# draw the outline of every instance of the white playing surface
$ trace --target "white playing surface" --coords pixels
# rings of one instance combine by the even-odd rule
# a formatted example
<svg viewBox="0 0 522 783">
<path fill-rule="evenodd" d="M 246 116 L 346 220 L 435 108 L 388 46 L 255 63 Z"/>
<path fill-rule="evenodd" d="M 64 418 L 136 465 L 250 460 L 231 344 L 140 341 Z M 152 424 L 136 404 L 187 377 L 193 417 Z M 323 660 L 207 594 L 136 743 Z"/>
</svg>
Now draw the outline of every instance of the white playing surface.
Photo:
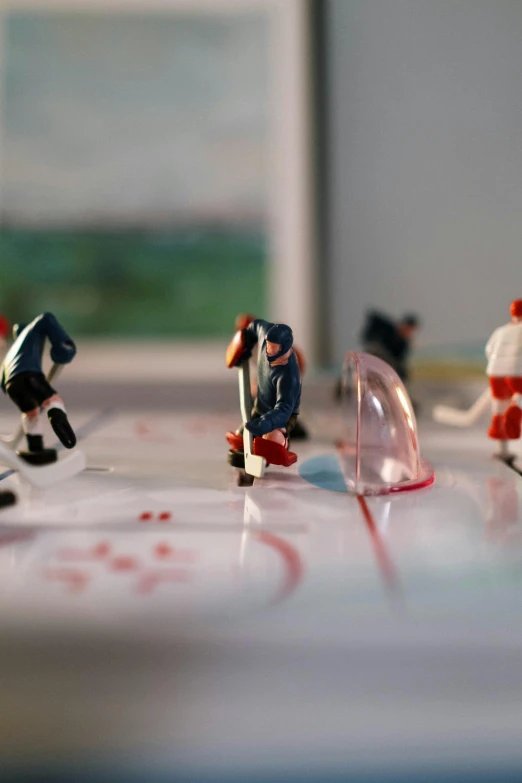
<svg viewBox="0 0 522 783">
<path fill-rule="evenodd" d="M 419 428 L 423 453 L 437 468 L 433 488 L 367 501 L 373 523 L 366 519 L 355 497 L 313 486 L 298 474 L 309 458 L 331 454 L 338 424 L 333 412 L 306 416 L 315 439 L 298 446 L 299 463 L 291 469 L 273 468 L 250 489 L 238 488 L 226 460 L 225 432 L 238 416 L 149 413 L 104 415 L 88 410 L 74 417 L 89 468 L 70 481 L 42 490 L 19 486 L 16 476 L 2 476 L 0 487 L 15 486 L 22 496 L 19 505 L 0 511 L 0 726 L 0 753 L 5 763 L 123 763 L 157 772 L 176 769 L 197 780 L 249 780 L 252 771 L 269 777 L 275 771 L 315 773 L 319 781 L 341 770 L 386 773 L 476 765 L 496 769 L 519 759 L 522 640 L 522 576 L 521 477 L 491 456 L 493 448 L 482 427 L 466 432 L 426 423 Z M 13 428 L 13 416 L 0 419 L 2 433 Z"/>
</svg>

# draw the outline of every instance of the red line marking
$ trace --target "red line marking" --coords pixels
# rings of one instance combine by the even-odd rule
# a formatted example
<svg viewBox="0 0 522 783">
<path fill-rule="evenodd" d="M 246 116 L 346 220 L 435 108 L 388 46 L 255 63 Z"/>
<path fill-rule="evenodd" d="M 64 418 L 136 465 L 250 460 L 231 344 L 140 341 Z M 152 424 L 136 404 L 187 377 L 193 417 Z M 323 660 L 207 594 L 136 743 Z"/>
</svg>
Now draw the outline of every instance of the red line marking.
<svg viewBox="0 0 522 783">
<path fill-rule="evenodd" d="M 357 499 L 368 529 L 378 564 L 382 575 L 385 582 L 389 588 L 394 589 L 398 588 L 399 582 L 397 574 L 386 547 L 366 502 L 365 496 L 357 495 Z"/>
<path fill-rule="evenodd" d="M 142 595 L 150 595 L 159 584 L 164 583 L 177 584 L 190 582 L 193 578 L 193 573 L 185 568 L 171 568 L 146 572 L 139 578 L 136 591 Z"/>
<path fill-rule="evenodd" d="M 282 585 L 271 603 L 277 604 L 285 600 L 297 589 L 303 578 L 304 572 L 304 565 L 298 550 L 292 545 L 281 537 L 267 531 L 255 531 L 253 534 L 258 541 L 270 547 L 280 554 L 283 560 L 285 567 L 285 577 Z"/>
<path fill-rule="evenodd" d="M 93 561 L 100 561 L 109 555 L 111 550 L 111 545 L 107 542 L 100 542 L 100 543 L 88 549 L 83 549 L 65 548 L 58 551 L 56 557 L 61 560 L 67 560 L 88 562 Z"/>
</svg>

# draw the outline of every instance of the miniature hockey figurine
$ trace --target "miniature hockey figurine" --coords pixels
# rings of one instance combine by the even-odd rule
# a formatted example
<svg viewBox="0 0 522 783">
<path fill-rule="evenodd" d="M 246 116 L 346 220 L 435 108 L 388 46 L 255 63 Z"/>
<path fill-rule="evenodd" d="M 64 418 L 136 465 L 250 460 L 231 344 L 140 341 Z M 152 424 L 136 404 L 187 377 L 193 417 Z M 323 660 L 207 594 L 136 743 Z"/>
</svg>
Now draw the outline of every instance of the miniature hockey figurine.
<svg viewBox="0 0 522 783">
<path fill-rule="evenodd" d="M 308 430 L 298 417 L 292 430 L 292 441 L 301 440 L 307 440 L 309 436 Z M 236 332 L 245 329 L 255 320 L 255 316 L 250 314 L 240 314 L 236 317 L 235 324 Z M 306 366 L 304 355 L 301 349 L 294 344 L 293 349 L 296 357 L 302 379 L 305 372 Z M 252 382 L 252 393 L 255 398 L 257 391 L 256 382 Z"/>
<path fill-rule="evenodd" d="M 296 462 L 298 456 L 288 450 L 288 438 L 295 424 L 299 412 L 301 393 L 301 379 L 298 362 L 293 347 L 293 334 L 291 328 L 284 324 L 273 324 L 261 319 L 254 319 L 247 327 L 237 332 L 227 351 L 227 366 L 231 367 L 244 365 L 249 360 L 255 345 L 259 343 L 258 358 L 258 382 L 257 393 L 250 418 L 245 422 L 245 427 L 254 437 L 254 455 L 265 459 L 267 464 L 275 464 L 288 466 Z M 227 433 L 227 439 L 232 448 L 232 452 L 242 452 L 244 444 L 243 430 L 240 429 L 234 433 Z"/>
<path fill-rule="evenodd" d="M 487 409 L 491 400 L 492 415 L 488 435 L 492 439 L 500 442 L 499 457 L 511 463 L 512 457 L 507 450 L 507 441 L 521 438 L 522 406 L 522 299 L 511 302 L 510 310 L 512 318 L 511 322 L 496 329 L 490 337 L 485 350 L 488 361 L 486 372 L 490 384 L 468 410 L 459 410 L 443 405 L 437 405 L 433 410 L 433 416 L 436 421 L 453 426 L 466 427 L 473 425 Z"/>
<path fill-rule="evenodd" d="M 56 365 L 66 364 L 72 361 L 76 353 L 75 344 L 54 316 L 48 312 L 37 317 L 29 325 L 16 325 L 13 329 L 14 342 L 4 358 L 0 371 L 0 386 L 21 411 L 23 432 L 26 436 L 28 451 L 19 454 L 33 464 L 43 464 L 56 460 L 56 452 L 51 449 L 44 449 L 40 418 L 40 411 L 46 412 L 51 425 L 62 444 L 69 450 L 76 445 L 76 437 L 68 419 L 63 401 L 42 373 L 42 356 L 46 338 L 51 342 L 51 359 Z"/>
<path fill-rule="evenodd" d="M 420 325 L 420 319 L 415 314 L 405 314 L 400 321 L 396 322 L 386 315 L 377 311 L 369 311 L 366 316 L 360 339 L 363 351 L 382 359 L 396 371 L 402 381 L 407 385 L 409 378 L 409 372 L 408 361 L 414 336 Z M 342 382 L 339 378 L 334 391 L 334 396 L 338 401 L 342 395 Z M 412 401 L 415 410 L 419 407 Z"/>
<path fill-rule="evenodd" d="M 488 362 L 486 371 L 489 381 L 492 403 L 492 417 L 488 435 L 491 439 L 500 440 L 520 439 L 521 435 L 522 405 L 522 300 L 516 300 L 511 303 L 510 312 L 513 321 L 496 329 L 491 336 L 486 346 L 486 355 Z"/>
<path fill-rule="evenodd" d="M 399 322 L 395 322 L 384 314 L 376 311 L 371 311 L 367 313 L 361 337 L 361 341 L 364 351 L 386 361 L 397 373 L 402 381 L 406 383 L 409 375 L 408 360 L 414 335 L 420 324 L 417 316 L 413 314 L 405 314 Z"/>
</svg>

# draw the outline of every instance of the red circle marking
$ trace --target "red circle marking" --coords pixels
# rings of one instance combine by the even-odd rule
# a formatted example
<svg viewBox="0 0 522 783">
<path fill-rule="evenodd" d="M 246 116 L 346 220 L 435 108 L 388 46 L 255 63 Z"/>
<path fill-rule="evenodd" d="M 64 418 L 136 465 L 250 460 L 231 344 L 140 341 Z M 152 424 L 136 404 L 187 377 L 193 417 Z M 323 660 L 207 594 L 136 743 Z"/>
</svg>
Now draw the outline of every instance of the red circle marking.
<svg viewBox="0 0 522 783">
<path fill-rule="evenodd" d="M 304 565 L 297 549 L 287 541 L 274 534 L 267 531 L 255 531 L 253 535 L 260 542 L 272 548 L 282 557 L 285 567 L 285 577 L 282 585 L 271 603 L 277 604 L 288 598 L 297 588 L 303 579 L 304 571 Z"/>
</svg>

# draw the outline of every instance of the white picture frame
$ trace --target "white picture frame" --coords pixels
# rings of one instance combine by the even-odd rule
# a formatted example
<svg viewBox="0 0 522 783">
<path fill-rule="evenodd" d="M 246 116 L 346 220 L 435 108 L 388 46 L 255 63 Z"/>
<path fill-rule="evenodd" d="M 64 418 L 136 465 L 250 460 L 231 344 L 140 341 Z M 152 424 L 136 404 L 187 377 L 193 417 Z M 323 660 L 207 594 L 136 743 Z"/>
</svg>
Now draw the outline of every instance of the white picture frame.
<svg viewBox="0 0 522 783">
<path fill-rule="evenodd" d="M 268 318 L 289 323 L 294 330 L 296 341 L 312 364 L 315 357 L 314 337 L 317 332 L 317 298 L 315 290 L 315 227 L 313 201 L 313 172 L 312 160 L 310 50 L 307 0 L 0 0 L 0 73 L 2 68 L 2 32 L 4 15 L 11 11 L 36 10 L 40 13 L 57 10 L 105 13 L 157 13 L 179 12 L 198 14 L 229 14 L 255 11 L 266 15 L 270 26 L 270 60 L 272 71 L 270 90 L 271 120 L 269 134 L 270 185 L 268 193 L 269 231 L 268 283 L 267 292 Z M 2 162 L 0 156 L 0 203 L 2 192 Z M 0 115 L 3 107 L 0 85 Z M 238 301 L 238 313 L 242 305 Z"/>
</svg>

